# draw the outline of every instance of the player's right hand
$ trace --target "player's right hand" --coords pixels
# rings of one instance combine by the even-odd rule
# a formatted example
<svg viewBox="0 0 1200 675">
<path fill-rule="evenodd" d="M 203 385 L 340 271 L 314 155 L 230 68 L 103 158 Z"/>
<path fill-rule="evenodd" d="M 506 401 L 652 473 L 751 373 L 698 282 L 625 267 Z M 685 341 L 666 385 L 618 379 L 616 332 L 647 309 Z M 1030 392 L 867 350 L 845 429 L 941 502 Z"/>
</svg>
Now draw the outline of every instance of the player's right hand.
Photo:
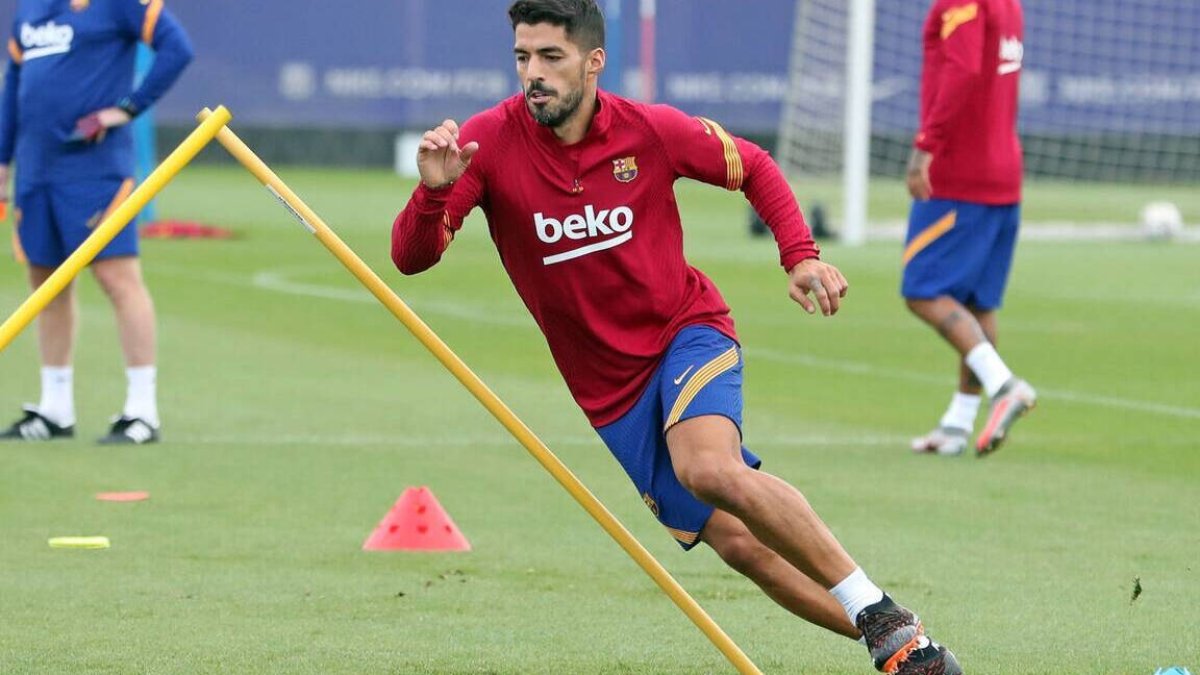
<svg viewBox="0 0 1200 675">
<path fill-rule="evenodd" d="M 932 195 L 932 188 L 930 180 L 930 169 L 933 159 L 931 154 L 914 147 L 911 152 L 906 171 L 906 183 L 910 194 L 914 199 L 923 201 L 929 199 Z"/>
<path fill-rule="evenodd" d="M 447 186 L 460 178 L 469 165 L 472 157 L 479 148 L 479 144 L 473 141 L 460 148 L 458 144 L 459 128 L 455 120 L 447 119 L 436 128 L 426 131 L 418 147 L 417 160 L 418 168 L 422 183 L 430 188 L 439 189 Z"/>
<path fill-rule="evenodd" d="M 95 111 L 77 120 L 73 133 L 68 140 L 73 142 L 96 143 L 103 141 L 108 129 L 126 125 L 132 120 L 128 112 L 118 107 L 110 107 Z"/>
<path fill-rule="evenodd" d="M 823 316 L 831 316 L 837 313 L 842 299 L 846 296 L 849 288 L 848 281 L 836 267 L 815 258 L 800 261 L 789 270 L 789 296 L 811 315 L 819 308 Z M 808 297 L 811 292 L 813 299 Z"/>
</svg>

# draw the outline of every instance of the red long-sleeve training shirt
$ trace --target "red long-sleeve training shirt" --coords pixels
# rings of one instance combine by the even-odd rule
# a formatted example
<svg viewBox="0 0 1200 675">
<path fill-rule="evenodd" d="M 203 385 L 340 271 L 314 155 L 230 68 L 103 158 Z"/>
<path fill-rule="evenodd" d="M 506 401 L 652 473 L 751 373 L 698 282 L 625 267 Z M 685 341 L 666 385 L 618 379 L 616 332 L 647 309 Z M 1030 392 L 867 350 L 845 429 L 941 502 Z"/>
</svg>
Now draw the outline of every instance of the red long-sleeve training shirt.
<svg viewBox="0 0 1200 675">
<path fill-rule="evenodd" d="M 923 28 L 924 56 L 921 87 L 920 126 L 914 145 L 933 154 L 930 176 L 934 197 L 995 205 L 1017 204 L 1021 198 L 1022 152 L 1017 133 L 1018 88 L 1023 52 L 1023 16 L 1020 0 L 935 0 Z"/>
<path fill-rule="evenodd" d="M 711 281 L 684 260 L 682 228 L 672 184 L 680 177 L 689 177 L 732 190 L 741 190 L 774 233 L 785 269 L 819 254 L 789 186 L 769 155 L 757 146 L 728 134 L 715 121 L 691 117 L 669 106 L 641 104 L 606 92 L 598 93 L 599 108 L 583 141 L 563 146 L 550 129 L 536 124 L 519 94 L 469 119 L 462 127 L 458 144 L 479 141 L 480 147 L 464 175 L 450 187 L 434 191 L 420 184 L 392 226 L 392 259 L 401 272 L 412 275 L 435 265 L 470 211 L 478 205 L 483 210 L 504 267 L 542 332 L 568 388 L 595 427 L 615 421 L 637 401 L 674 334 L 687 325 L 709 325 L 736 340 L 728 307 Z"/>
</svg>

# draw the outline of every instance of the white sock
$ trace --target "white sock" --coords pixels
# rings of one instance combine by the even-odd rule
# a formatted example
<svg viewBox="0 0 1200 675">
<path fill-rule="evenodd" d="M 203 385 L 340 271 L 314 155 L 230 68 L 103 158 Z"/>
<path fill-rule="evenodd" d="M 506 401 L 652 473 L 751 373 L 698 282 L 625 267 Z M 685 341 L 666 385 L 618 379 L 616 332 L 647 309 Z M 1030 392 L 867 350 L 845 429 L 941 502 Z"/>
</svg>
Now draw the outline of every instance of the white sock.
<svg viewBox="0 0 1200 675">
<path fill-rule="evenodd" d="M 1013 375 L 1012 371 L 1007 367 L 991 343 L 984 341 L 969 351 L 964 360 L 982 384 L 989 397 L 994 397 L 999 390 Z"/>
<path fill-rule="evenodd" d="M 126 417 L 142 419 L 154 427 L 159 427 L 158 410 L 156 400 L 156 366 L 131 367 L 126 369 L 128 383 L 126 403 L 122 414 Z"/>
<path fill-rule="evenodd" d="M 830 590 L 831 594 L 841 603 L 851 622 L 855 623 L 858 615 L 863 609 L 880 601 L 883 597 L 883 591 L 871 582 L 860 567 L 856 567 L 854 571 Z"/>
<path fill-rule="evenodd" d="M 940 421 L 941 427 L 952 427 L 966 430 L 969 434 L 972 430 L 981 404 L 981 396 L 956 392 Z"/>
<path fill-rule="evenodd" d="M 41 400 L 37 407 L 38 413 L 60 426 L 70 426 L 76 423 L 73 396 L 73 366 L 63 367 L 41 367 Z"/>
</svg>

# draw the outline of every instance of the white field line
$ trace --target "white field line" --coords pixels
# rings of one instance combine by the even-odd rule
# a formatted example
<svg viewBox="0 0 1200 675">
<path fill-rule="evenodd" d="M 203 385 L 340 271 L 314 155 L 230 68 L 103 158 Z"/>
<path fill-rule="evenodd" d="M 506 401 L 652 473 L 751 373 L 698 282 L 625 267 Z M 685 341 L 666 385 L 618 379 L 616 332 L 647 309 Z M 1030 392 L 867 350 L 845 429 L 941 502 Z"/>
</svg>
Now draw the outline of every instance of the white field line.
<svg viewBox="0 0 1200 675">
<path fill-rule="evenodd" d="M 920 372 L 882 367 L 866 362 L 843 360 L 751 347 L 744 350 L 748 357 L 873 378 L 881 378 L 952 387 L 951 379 Z M 235 275 L 208 273 L 202 276 L 208 280 L 302 296 L 354 302 L 378 302 L 364 289 L 350 289 L 290 281 L 285 270 L 257 272 L 251 280 Z M 1177 418 L 1200 419 L 1200 408 L 1173 405 L 1156 402 L 1038 387 L 1039 396 L 1046 399 L 1113 409 L 1148 413 Z M 414 308 L 445 316 L 481 323 L 535 329 L 535 324 L 527 318 L 502 315 L 476 306 L 446 301 L 414 303 Z M 196 278 L 195 272 L 181 270 L 180 275 Z"/>
<path fill-rule="evenodd" d="M 1019 237 L 1023 240 L 1038 241 L 1150 241 L 1136 223 L 1092 223 L 1086 224 L 1061 221 L 1033 222 L 1022 223 Z M 874 241 L 900 241 L 904 239 L 908 221 L 890 220 L 870 224 L 866 231 L 867 239 Z M 1200 227 L 1192 226 L 1185 228 L 1173 237 L 1172 242 L 1190 244 L 1200 243 Z"/>
<path fill-rule="evenodd" d="M 380 302 L 365 288 L 360 286 L 352 287 L 331 286 L 290 280 L 289 275 L 303 273 L 307 268 L 267 270 L 257 272 L 249 279 L 242 275 L 190 268 L 158 268 L 153 273 L 184 278 L 194 281 L 256 288 L 267 291 L 296 296 L 366 304 L 376 304 Z M 401 296 L 402 300 L 420 314 L 426 313 L 500 326 L 536 329 L 536 324 L 525 314 L 507 315 L 488 310 L 482 307 L 454 301 L 425 299 L 411 302 Z"/>
<path fill-rule="evenodd" d="M 332 287 L 309 283 L 293 281 L 287 278 L 288 273 L 284 271 L 260 271 L 254 275 L 252 283 L 255 287 L 287 294 L 355 302 L 376 303 L 380 302 L 364 287 L 350 288 Z M 508 316 L 457 302 L 430 300 L 421 300 L 408 303 L 414 310 L 496 325 L 522 327 L 535 327 L 532 319 L 522 316 Z"/>
<path fill-rule="evenodd" d="M 378 302 L 367 289 L 361 286 L 347 287 L 338 287 L 288 280 L 286 271 L 260 271 L 255 273 L 250 284 L 258 288 L 293 295 L 349 302 L 356 302 L 369 304 Z M 244 280 L 239 277 L 238 281 L 244 284 Z"/>
<path fill-rule="evenodd" d="M 761 358 L 772 361 L 800 365 L 806 367 L 876 378 L 881 378 L 947 386 L 954 386 L 950 378 L 933 376 L 926 373 L 879 367 L 868 363 L 831 359 L 800 354 L 786 353 L 768 349 L 746 348 L 745 353 L 752 358 Z M 1067 390 L 1048 389 L 1036 386 L 1040 398 L 1118 409 L 1191 419 L 1200 419 L 1200 409 L 1139 400 L 1097 395 Z"/>
<path fill-rule="evenodd" d="M 486 437 L 473 436 L 424 438 L 410 435 L 398 436 L 352 434 L 340 435 L 296 434 L 292 435 L 266 434 L 194 435 L 172 434 L 169 440 L 174 443 L 202 445 L 271 446 L 370 446 L 393 447 L 492 447 L 518 444 L 511 436 L 499 434 Z M 754 447 L 782 446 L 789 447 L 872 446 L 906 446 L 909 441 L 908 436 L 869 434 L 797 434 L 799 435 L 753 436 L 747 440 Z M 589 436 L 544 437 L 543 441 L 552 449 L 556 447 L 604 447 L 599 435 Z"/>
</svg>

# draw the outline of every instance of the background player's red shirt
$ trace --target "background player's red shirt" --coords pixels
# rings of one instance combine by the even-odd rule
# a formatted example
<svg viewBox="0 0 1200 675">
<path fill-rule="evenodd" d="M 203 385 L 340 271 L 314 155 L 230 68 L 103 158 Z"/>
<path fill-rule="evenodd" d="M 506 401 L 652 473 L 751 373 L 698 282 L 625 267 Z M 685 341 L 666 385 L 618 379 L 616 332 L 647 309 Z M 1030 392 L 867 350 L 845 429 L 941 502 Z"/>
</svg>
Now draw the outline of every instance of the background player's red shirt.
<svg viewBox="0 0 1200 675">
<path fill-rule="evenodd" d="M 436 191 L 420 185 L 393 224 L 392 258 L 402 273 L 414 274 L 436 263 L 469 212 L 478 205 L 485 213 L 492 238 L 515 288 L 546 337 L 556 363 L 575 399 L 595 427 L 615 421 L 635 403 L 672 338 L 685 325 L 709 325 L 736 339 L 728 307 L 711 281 L 684 260 L 682 228 L 672 185 L 679 177 L 689 177 L 744 193 L 775 234 L 785 269 L 819 254 L 792 194 L 778 167 L 763 149 L 727 133 L 717 123 L 661 105 L 648 106 L 600 91 L 599 108 L 583 141 L 563 146 L 550 129 L 536 124 L 519 94 L 468 120 L 462 127 L 459 145 L 478 140 L 480 147 L 464 175 L 450 187 Z"/>
<path fill-rule="evenodd" d="M 995 205 L 1015 204 L 1021 200 L 1022 153 L 1017 131 L 1018 87 L 1023 54 L 1023 14 L 1019 0 L 935 0 L 924 25 L 924 60 L 922 69 L 920 127 L 915 144 L 934 156 L 929 175 L 934 197 Z"/>
</svg>

